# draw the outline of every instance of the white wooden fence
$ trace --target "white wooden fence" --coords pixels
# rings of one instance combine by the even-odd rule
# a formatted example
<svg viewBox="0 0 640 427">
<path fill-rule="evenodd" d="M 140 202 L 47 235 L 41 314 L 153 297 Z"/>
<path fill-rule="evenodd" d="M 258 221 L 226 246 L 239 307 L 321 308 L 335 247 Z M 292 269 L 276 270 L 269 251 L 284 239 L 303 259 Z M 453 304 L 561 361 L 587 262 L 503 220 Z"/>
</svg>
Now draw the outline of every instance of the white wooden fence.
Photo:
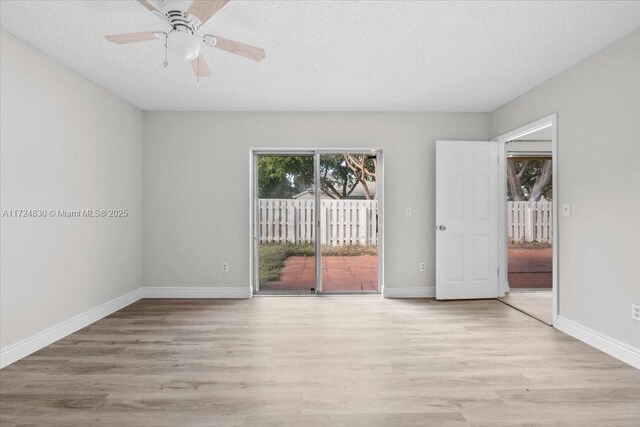
<svg viewBox="0 0 640 427">
<path fill-rule="evenodd" d="M 377 200 L 341 200 L 325 199 L 321 200 L 320 236 L 322 245 L 336 246 L 360 244 L 365 245 L 377 245 L 377 221 L 378 207 Z M 297 244 L 314 242 L 316 237 L 316 230 L 314 218 L 315 210 L 315 200 L 267 199 L 259 199 L 259 233 L 261 243 L 290 243 Z"/>
<path fill-rule="evenodd" d="M 552 202 L 548 201 L 531 202 L 527 201 L 514 202 L 510 201 L 507 204 L 507 215 L 508 237 L 514 241 L 539 242 L 552 242 Z"/>
</svg>

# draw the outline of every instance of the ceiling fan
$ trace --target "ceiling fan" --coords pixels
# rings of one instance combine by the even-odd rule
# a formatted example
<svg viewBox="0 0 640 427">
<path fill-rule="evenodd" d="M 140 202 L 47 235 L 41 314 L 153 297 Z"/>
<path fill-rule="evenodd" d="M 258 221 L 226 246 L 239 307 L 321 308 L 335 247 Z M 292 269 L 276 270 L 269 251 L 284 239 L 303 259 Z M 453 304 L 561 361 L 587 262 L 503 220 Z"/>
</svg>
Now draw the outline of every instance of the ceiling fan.
<svg viewBox="0 0 640 427">
<path fill-rule="evenodd" d="M 191 61 L 195 73 L 198 78 L 210 76 L 211 72 L 201 52 L 203 43 L 256 61 L 260 61 L 265 58 L 265 50 L 210 34 L 201 35 L 197 33 L 200 28 L 230 0 L 138 0 L 136 1 L 171 26 L 170 31 L 143 32 L 104 36 L 108 41 L 118 44 L 123 44 L 164 39 L 165 45 L 165 59 L 164 66 L 168 67 L 167 50 L 171 51 L 181 58 Z"/>
</svg>

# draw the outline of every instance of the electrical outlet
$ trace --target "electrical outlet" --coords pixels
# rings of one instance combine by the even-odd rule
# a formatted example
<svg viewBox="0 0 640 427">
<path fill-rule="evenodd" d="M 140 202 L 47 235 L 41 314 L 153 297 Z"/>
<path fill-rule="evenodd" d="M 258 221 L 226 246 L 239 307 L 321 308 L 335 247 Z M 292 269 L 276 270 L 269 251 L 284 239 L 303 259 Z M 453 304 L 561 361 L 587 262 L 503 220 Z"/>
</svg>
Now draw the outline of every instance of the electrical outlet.
<svg viewBox="0 0 640 427">
<path fill-rule="evenodd" d="M 563 203 L 562 206 L 561 213 L 562 211 L 562 216 L 566 217 L 570 217 L 571 215 L 571 204 L 569 203 Z"/>
<path fill-rule="evenodd" d="M 425 272 L 427 267 L 426 266 L 426 262 L 420 262 L 419 265 L 419 271 L 424 272 Z"/>
<path fill-rule="evenodd" d="M 412 216 L 412 208 L 410 207 L 405 207 L 405 216 L 409 217 Z"/>
<path fill-rule="evenodd" d="M 638 321 L 640 321 L 640 304 L 632 304 L 632 319 Z"/>
<path fill-rule="evenodd" d="M 221 271 L 225 273 L 229 272 L 229 263 L 225 262 L 223 263 L 222 264 Z"/>
</svg>

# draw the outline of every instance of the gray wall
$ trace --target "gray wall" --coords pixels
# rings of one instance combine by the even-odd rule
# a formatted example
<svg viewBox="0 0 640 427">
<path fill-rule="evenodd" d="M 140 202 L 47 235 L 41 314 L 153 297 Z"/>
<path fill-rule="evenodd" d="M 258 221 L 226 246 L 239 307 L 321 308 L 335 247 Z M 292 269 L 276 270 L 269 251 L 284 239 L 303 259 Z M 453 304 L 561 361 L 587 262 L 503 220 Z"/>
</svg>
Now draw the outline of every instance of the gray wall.
<svg viewBox="0 0 640 427">
<path fill-rule="evenodd" d="M 1 185 L 0 209 L 78 209 L 123 208 L 131 210 L 127 219 L 2 218 L 0 237 L 0 346 L 5 347 L 138 288 L 142 280 L 142 145 L 143 115 L 141 111 L 83 77 L 2 32 L 0 50 L 0 85 L 2 89 L 0 111 L 0 149 Z"/>
<path fill-rule="evenodd" d="M 144 282 L 146 286 L 236 286 L 245 289 L 249 286 L 249 147 L 383 147 L 385 166 L 385 286 L 434 286 L 435 237 L 434 232 L 434 165 L 435 143 L 437 139 L 486 140 L 489 134 L 489 114 L 396 113 L 208 113 L 144 112 Z M 417 271 L 419 261 L 427 261 L 427 273 Z M 230 262 L 230 273 L 221 273 L 221 262 Z M 413 207 L 413 217 L 404 217 L 405 206 Z"/>
<path fill-rule="evenodd" d="M 560 217 L 559 251 L 560 255 L 559 307 L 561 315 L 603 334 L 640 348 L 640 323 L 631 320 L 631 302 L 640 303 L 640 34 L 639 30 L 491 113 L 492 136 L 498 135 L 554 112 L 558 112 L 558 199 L 553 201 L 572 203 L 572 217 Z"/>
</svg>

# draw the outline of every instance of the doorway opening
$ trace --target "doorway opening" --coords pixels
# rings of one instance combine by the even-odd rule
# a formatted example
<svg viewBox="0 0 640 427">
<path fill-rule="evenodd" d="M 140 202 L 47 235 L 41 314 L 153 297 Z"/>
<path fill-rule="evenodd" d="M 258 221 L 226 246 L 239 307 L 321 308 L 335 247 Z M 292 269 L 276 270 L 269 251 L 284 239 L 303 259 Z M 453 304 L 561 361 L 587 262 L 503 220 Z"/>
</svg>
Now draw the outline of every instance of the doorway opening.
<svg viewBox="0 0 640 427">
<path fill-rule="evenodd" d="M 556 263 L 554 262 L 557 236 L 554 201 L 557 200 L 555 145 L 555 115 L 552 120 L 548 120 L 543 125 L 533 126 L 504 139 L 504 153 L 502 157 L 504 163 L 502 183 L 504 187 L 501 216 L 504 220 L 503 262 L 505 282 L 500 301 L 549 325 L 553 325 L 556 309 L 557 295 L 555 275 Z"/>
<path fill-rule="evenodd" d="M 252 247 L 252 281 L 254 294 L 299 295 L 328 294 L 379 293 L 382 285 L 382 150 L 359 150 L 252 150 Z"/>
</svg>

